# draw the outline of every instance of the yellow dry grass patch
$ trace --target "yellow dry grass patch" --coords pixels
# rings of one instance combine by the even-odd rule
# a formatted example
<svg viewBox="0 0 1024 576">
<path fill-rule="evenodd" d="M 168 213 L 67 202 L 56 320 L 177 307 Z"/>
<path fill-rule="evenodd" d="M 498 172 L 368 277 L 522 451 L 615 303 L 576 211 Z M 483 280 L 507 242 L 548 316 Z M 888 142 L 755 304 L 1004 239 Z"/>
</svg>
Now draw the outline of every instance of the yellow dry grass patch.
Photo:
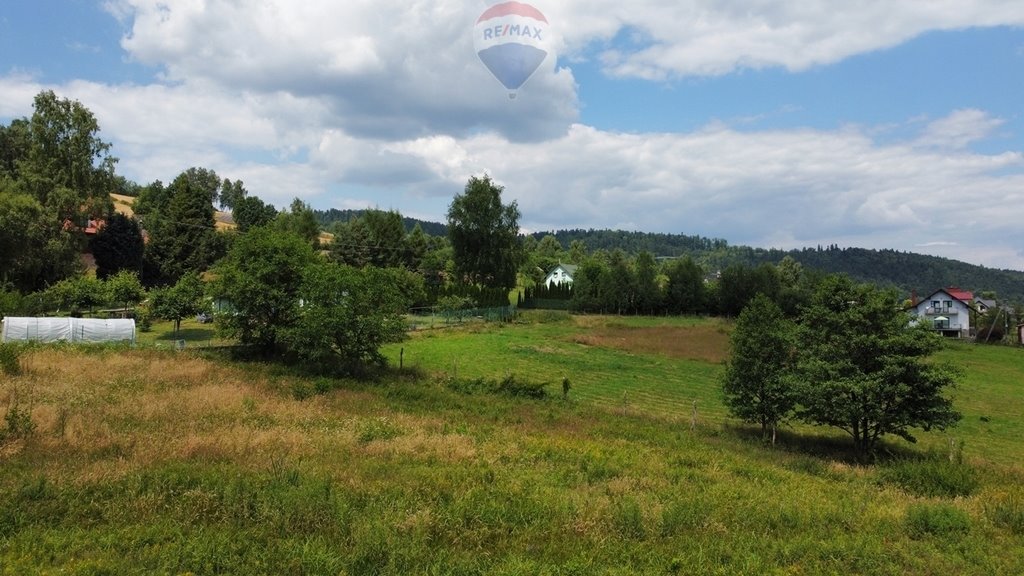
<svg viewBox="0 0 1024 576">
<path fill-rule="evenodd" d="M 130 218 L 134 216 L 134 212 L 133 207 L 135 199 L 134 197 L 111 193 L 109 195 L 113 202 L 115 211 Z"/>
<path fill-rule="evenodd" d="M 114 479 L 160 463 L 175 461 L 228 462 L 244 468 L 264 470 L 279 461 L 323 460 L 325 455 L 359 452 L 357 435 L 362 423 L 373 419 L 373 404 L 365 393 L 343 390 L 301 401 L 292 398 L 289 379 L 266 376 L 257 368 L 224 365 L 184 353 L 144 350 L 87 353 L 65 347 L 35 349 L 23 356 L 24 375 L 0 380 L 0 410 L 15 403 L 29 411 L 37 429 L 31 438 L 0 445 L 0 459 L 22 452 L 37 454 L 41 471 L 76 482 Z M 444 460 L 471 458 L 477 454 L 471 438 L 442 434 L 440 421 L 401 415 L 394 422 L 403 431 L 398 437 L 360 447 L 368 453 L 429 457 Z"/>
</svg>

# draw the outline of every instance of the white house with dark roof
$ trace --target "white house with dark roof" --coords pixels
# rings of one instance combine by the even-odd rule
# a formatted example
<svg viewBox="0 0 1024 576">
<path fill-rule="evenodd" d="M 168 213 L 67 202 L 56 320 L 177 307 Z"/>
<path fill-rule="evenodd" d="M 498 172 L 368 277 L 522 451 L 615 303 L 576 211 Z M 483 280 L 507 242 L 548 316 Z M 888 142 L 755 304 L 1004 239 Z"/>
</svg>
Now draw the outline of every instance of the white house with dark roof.
<svg viewBox="0 0 1024 576">
<path fill-rule="evenodd" d="M 937 291 L 915 303 L 910 311 L 917 323 L 924 323 L 945 336 L 954 337 L 971 337 L 972 316 L 977 313 L 973 305 L 974 298 L 971 292 L 953 288 L 944 288 Z"/>
<path fill-rule="evenodd" d="M 543 283 L 549 288 L 555 285 L 559 285 L 563 283 L 572 284 L 578 266 L 569 264 L 558 264 L 547 275 Z"/>
</svg>

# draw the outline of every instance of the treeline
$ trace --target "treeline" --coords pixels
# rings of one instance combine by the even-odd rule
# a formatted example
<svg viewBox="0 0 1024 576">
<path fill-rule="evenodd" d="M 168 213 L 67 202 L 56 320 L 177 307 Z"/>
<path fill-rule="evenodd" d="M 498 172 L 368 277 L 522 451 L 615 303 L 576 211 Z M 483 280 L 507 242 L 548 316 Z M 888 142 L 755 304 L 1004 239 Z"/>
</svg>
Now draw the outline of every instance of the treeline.
<svg viewBox="0 0 1024 576">
<path fill-rule="evenodd" d="M 806 267 L 833 273 L 842 273 L 863 282 L 894 287 L 908 294 L 915 290 L 921 298 L 942 287 L 957 286 L 977 293 L 992 292 L 1000 301 L 1024 303 L 1024 272 L 984 267 L 950 259 L 887 249 L 877 250 L 831 247 L 826 248 L 797 250 L 781 253 L 791 256 Z M 765 255 L 760 259 L 755 259 L 751 263 L 778 261 L 773 255 Z"/>
<path fill-rule="evenodd" d="M 601 252 L 586 259 L 577 269 L 571 289 L 570 309 L 581 312 L 647 315 L 718 315 L 735 317 L 757 293 L 765 295 L 791 316 L 795 316 L 806 301 L 823 275 L 813 271 L 806 271 L 797 261 L 787 257 L 776 265 L 764 264 L 755 267 L 742 264 L 731 265 L 720 272 L 709 273 L 690 256 L 658 263 L 648 251 L 630 260 L 623 251 Z"/>
<path fill-rule="evenodd" d="M 583 241 L 590 250 L 621 250 L 633 256 L 646 251 L 661 259 L 688 256 L 709 271 L 720 271 L 734 265 L 756 266 L 777 263 L 788 256 L 806 268 L 828 273 L 845 274 L 856 280 L 896 289 L 907 294 L 914 292 L 924 296 L 941 287 L 956 286 L 979 293 L 991 292 L 1004 302 L 1024 303 L 1024 272 L 984 267 L 946 258 L 887 249 L 841 248 L 837 245 L 821 246 L 792 250 L 768 249 L 729 245 L 726 241 L 695 236 L 606 230 L 567 230 L 551 233 L 535 233 L 535 237 L 551 236 L 564 246 Z"/>
<path fill-rule="evenodd" d="M 617 230 L 572 229 L 549 232 L 539 232 L 532 235 L 538 241 L 549 234 L 564 246 L 570 246 L 574 240 L 582 242 L 590 249 L 610 251 L 618 249 L 630 254 L 635 255 L 645 251 L 660 257 L 674 257 L 688 255 L 695 257 L 700 254 L 726 249 L 729 245 L 725 240 L 679 234 L 633 232 Z"/>
<path fill-rule="evenodd" d="M 369 210 L 362 209 L 358 210 L 344 209 L 312 210 L 320 228 L 329 231 L 338 224 L 346 224 L 365 215 Z M 423 232 L 432 236 L 447 236 L 447 226 L 441 223 L 426 221 L 403 216 L 401 218 L 404 229 L 409 233 L 418 225 Z"/>
</svg>

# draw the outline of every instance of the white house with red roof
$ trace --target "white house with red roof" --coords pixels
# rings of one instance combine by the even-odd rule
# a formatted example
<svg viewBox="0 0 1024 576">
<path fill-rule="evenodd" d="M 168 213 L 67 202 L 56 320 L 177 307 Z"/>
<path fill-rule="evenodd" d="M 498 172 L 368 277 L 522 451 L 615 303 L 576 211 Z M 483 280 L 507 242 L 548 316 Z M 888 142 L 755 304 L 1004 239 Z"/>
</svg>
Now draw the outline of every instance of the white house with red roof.
<svg viewBox="0 0 1024 576">
<path fill-rule="evenodd" d="M 974 297 L 972 292 L 953 287 L 938 290 L 925 298 L 913 303 L 910 313 L 916 317 L 914 322 L 924 322 L 938 332 L 950 337 L 971 337 L 972 316 L 977 313 L 973 305 Z"/>
</svg>

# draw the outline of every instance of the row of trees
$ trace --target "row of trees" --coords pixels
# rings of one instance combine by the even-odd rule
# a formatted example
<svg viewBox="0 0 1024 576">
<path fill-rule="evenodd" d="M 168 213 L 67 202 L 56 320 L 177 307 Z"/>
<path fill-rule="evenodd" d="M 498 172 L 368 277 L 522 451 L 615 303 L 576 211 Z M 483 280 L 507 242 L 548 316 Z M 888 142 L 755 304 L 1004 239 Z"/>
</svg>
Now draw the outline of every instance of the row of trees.
<svg viewBox="0 0 1024 576">
<path fill-rule="evenodd" d="M 562 246 L 569 247 L 578 241 L 593 251 L 603 250 L 608 252 L 619 249 L 633 256 L 645 251 L 661 257 L 678 258 L 689 256 L 707 270 L 723 270 L 734 265 L 759 266 L 766 263 L 775 264 L 788 256 L 809 269 L 846 274 L 859 281 L 894 287 L 908 294 L 913 291 L 924 293 L 943 286 L 957 285 L 977 291 L 988 290 L 998 293 L 1005 302 L 1024 304 L 1024 272 L 989 268 L 940 257 L 883 249 L 842 248 L 835 244 L 790 250 L 768 249 L 729 245 L 726 241 L 695 236 L 613 230 L 561 230 L 556 232 L 535 234 L 526 239 L 526 244 L 535 244 L 547 236 Z M 562 262 L 580 264 L 582 259 L 566 259 Z"/>
<path fill-rule="evenodd" d="M 607 252 L 599 251 L 584 260 L 577 270 L 572 287 L 572 306 L 576 311 L 625 314 L 708 314 L 736 316 L 756 294 L 765 294 L 791 316 L 796 315 L 801 305 L 807 301 L 821 274 L 805 272 L 800 264 L 790 258 L 785 258 L 778 265 L 765 264 L 755 267 L 738 264 L 710 274 L 690 257 L 657 262 L 650 253 L 643 252 L 632 260 L 620 251 Z"/>
<path fill-rule="evenodd" d="M 851 436 L 858 452 L 865 457 L 872 455 L 882 437 L 892 434 L 913 442 L 912 429 L 944 429 L 961 419 L 944 391 L 954 386 L 958 372 L 950 366 L 927 359 L 942 346 L 942 338 L 925 327 L 908 328 L 907 317 L 895 292 L 882 290 L 867 284 L 857 284 L 844 276 L 829 276 L 821 281 L 796 319 L 787 317 L 781 308 L 767 295 L 757 294 L 741 313 L 731 338 L 732 352 L 723 377 L 724 400 L 732 414 L 748 422 L 759 424 L 765 437 L 774 438 L 778 425 L 794 420 L 839 428 Z"/>
</svg>

